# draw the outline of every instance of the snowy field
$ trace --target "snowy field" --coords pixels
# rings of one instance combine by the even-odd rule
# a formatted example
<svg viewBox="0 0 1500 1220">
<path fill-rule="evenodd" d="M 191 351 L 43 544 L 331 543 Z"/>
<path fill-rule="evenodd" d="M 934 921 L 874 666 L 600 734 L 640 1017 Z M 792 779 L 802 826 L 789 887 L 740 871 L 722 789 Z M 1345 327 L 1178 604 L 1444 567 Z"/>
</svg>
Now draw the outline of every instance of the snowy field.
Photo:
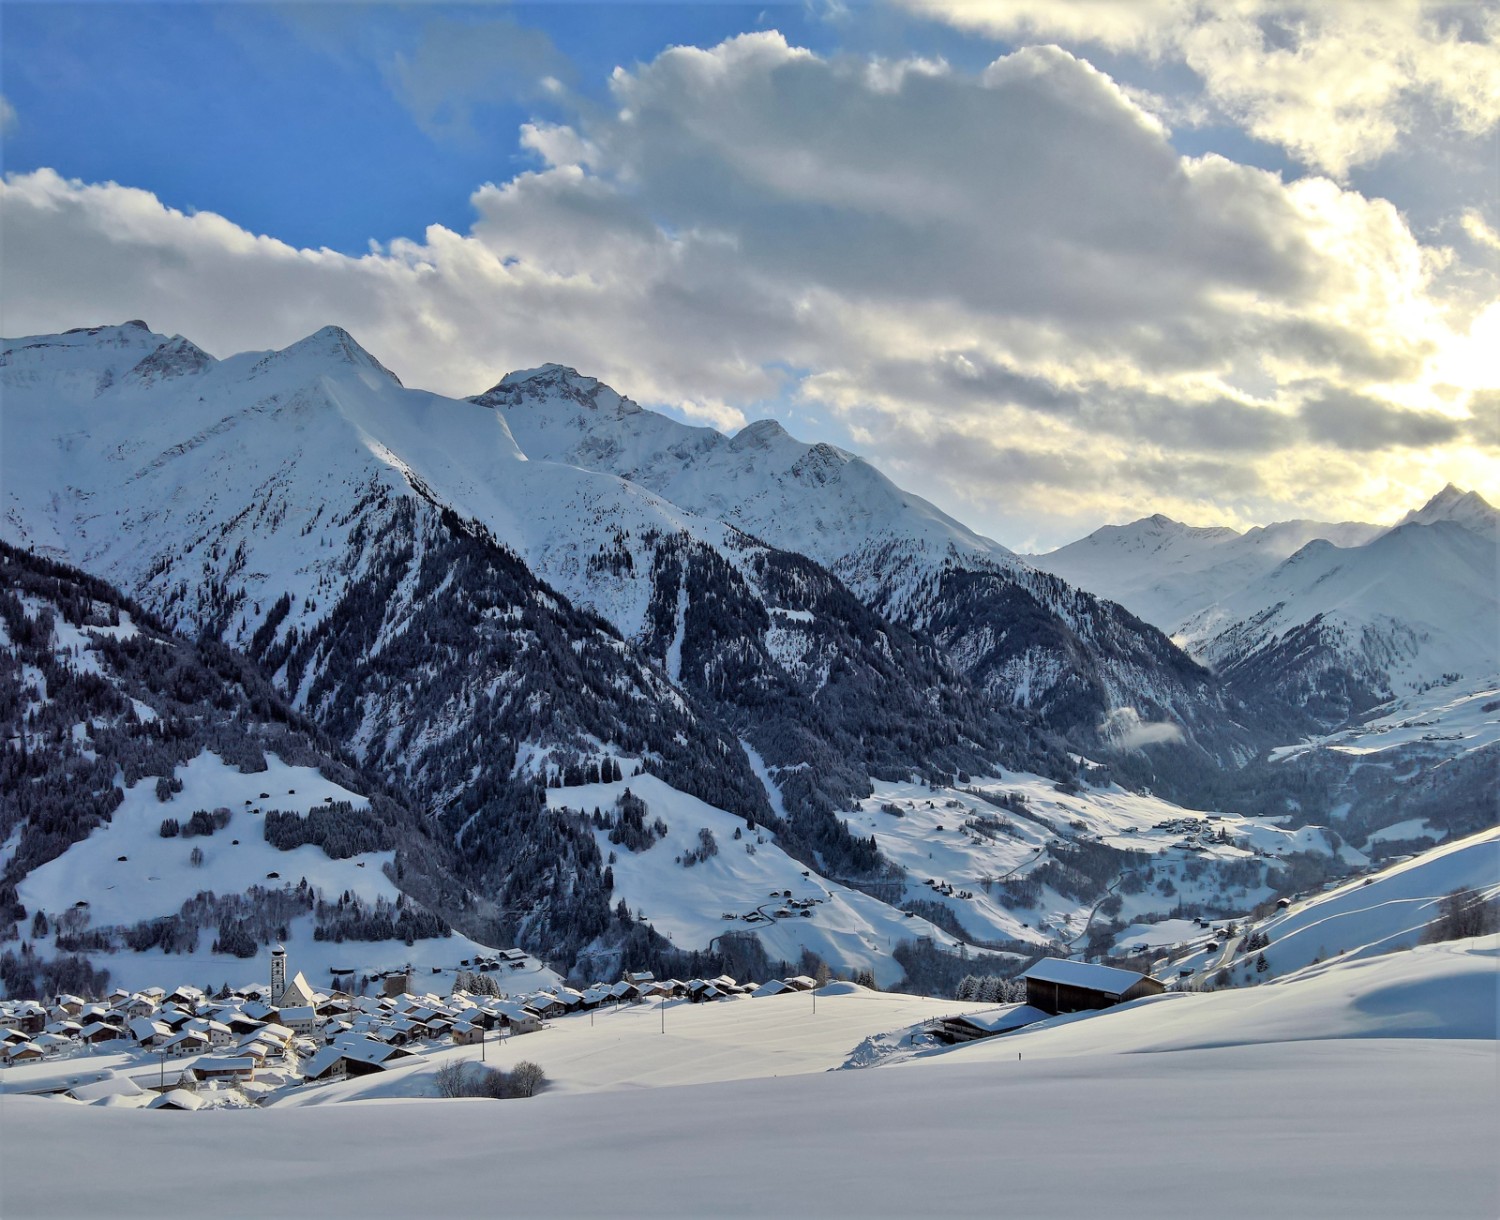
<svg viewBox="0 0 1500 1220">
<path fill-rule="evenodd" d="M 643 1057 L 652 1034 L 648 1010 L 634 1032 L 615 1041 L 595 1028 L 595 1056 L 542 1054 L 543 1034 L 521 1040 L 557 1085 L 529 1102 L 384 1099 L 327 1105 L 173 1115 L 0 1095 L 0 1210 L 7 1218 L 161 1215 L 166 1196 L 203 1200 L 219 1216 L 261 1215 L 268 1197 L 295 1199 L 300 1212 L 331 1217 L 430 1212 L 445 1191 L 502 1214 L 911 1216 L 954 1213 L 1064 1216 L 1210 1214 L 1216 1217 L 1493 1217 L 1500 1208 L 1500 1057 L 1494 1035 L 1494 973 L 1500 937 L 1361 962 L 1327 964 L 1299 978 L 1242 992 L 1175 997 L 870 1070 L 819 1072 L 816 1025 L 860 995 L 820 997 L 818 1013 L 780 1023 L 779 1043 L 761 1043 L 769 1028 L 707 1031 L 707 1025 L 774 1008 L 775 1000 L 668 1011 L 681 1027 L 703 1021 L 702 1041 L 743 1057 L 758 1043 L 764 1056 L 754 1079 L 715 1078 L 690 1056 Z M 642 1064 L 636 1089 L 618 1076 L 631 1061 Z M 566 1031 L 585 1046 L 588 1028 Z"/>
</svg>

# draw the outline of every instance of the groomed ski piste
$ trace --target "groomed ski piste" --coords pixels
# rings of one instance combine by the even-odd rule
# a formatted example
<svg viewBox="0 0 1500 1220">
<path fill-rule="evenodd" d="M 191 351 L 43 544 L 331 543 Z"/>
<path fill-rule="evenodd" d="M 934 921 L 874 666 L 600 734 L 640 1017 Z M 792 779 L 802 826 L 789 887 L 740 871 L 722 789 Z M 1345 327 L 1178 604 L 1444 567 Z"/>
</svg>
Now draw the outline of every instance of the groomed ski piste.
<svg viewBox="0 0 1500 1220">
<path fill-rule="evenodd" d="M 876 1066 L 840 1071 L 861 1039 L 884 1030 L 892 1047 L 921 1032 L 922 1018 L 965 1007 L 837 985 L 810 993 L 706 1005 L 646 1004 L 590 1019 L 584 1014 L 485 1053 L 494 1067 L 525 1057 L 545 1066 L 551 1085 L 529 1101 L 437 1100 L 433 1075 L 448 1058 L 478 1059 L 478 1048 L 453 1048 L 382 1076 L 304 1091 L 295 1104 L 173 1115 L 0 1094 L 0 1209 L 7 1217 L 158 1216 L 171 1199 L 198 1199 L 221 1215 L 262 1214 L 268 1199 L 294 1199 L 305 1214 L 341 1217 L 429 1212 L 459 1195 L 510 1214 L 595 1215 L 921 1215 L 1005 1210 L 1011 1214 L 1157 1216 L 1165 1209 L 1226 1216 L 1492 1217 L 1500 1204 L 1500 1098 L 1495 985 L 1500 939 L 1493 935 L 1354 962 L 1330 961 L 1261 987 L 1210 994 L 1171 994 L 1097 1014 L 1058 1017 L 1026 1031 L 951 1048 L 864 1058 Z"/>
</svg>

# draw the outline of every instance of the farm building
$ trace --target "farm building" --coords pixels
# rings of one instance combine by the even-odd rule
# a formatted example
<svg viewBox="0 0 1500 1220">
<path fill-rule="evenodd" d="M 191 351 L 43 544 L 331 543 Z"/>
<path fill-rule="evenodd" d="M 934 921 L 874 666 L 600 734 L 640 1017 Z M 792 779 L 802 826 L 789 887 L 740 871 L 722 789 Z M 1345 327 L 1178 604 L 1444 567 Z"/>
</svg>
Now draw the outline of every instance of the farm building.
<svg viewBox="0 0 1500 1220">
<path fill-rule="evenodd" d="M 1044 1019 L 1051 1014 L 1029 1005 L 1014 1005 L 988 1011 L 941 1018 L 930 1031 L 941 1041 L 952 1044 L 986 1038 L 1014 1030 Z"/>
<path fill-rule="evenodd" d="M 1163 984 L 1143 974 L 1112 967 L 1061 959 L 1044 959 L 1036 963 L 1021 976 L 1027 983 L 1027 1004 L 1048 1014 L 1055 1014 L 1102 1009 L 1134 999 L 1162 993 L 1165 989 Z"/>
</svg>

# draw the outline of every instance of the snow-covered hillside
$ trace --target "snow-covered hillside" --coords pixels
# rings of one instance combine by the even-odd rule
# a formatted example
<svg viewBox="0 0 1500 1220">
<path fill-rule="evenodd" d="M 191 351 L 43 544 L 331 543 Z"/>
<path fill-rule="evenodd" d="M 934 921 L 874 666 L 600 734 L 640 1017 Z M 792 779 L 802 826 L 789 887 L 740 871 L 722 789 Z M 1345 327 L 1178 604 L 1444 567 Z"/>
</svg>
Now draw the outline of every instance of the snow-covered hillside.
<svg viewBox="0 0 1500 1220">
<path fill-rule="evenodd" d="M 1500 896 L 1500 829 L 1493 829 L 1437 847 L 1372 875 L 1352 880 L 1304 900 L 1253 926 L 1271 940 L 1263 951 L 1271 976 L 1287 975 L 1315 962 L 1337 957 L 1353 961 L 1411 948 L 1421 940 L 1424 929 L 1438 917 L 1441 900 L 1455 891 L 1475 891 L 1485 902 Z M 1254 977 L 1256 953 L 1240 951 L 1221 962 L 1246 977 Z"/>
<path fill-rule="evenodd" d="M 590 813 L 594 808 L 611 809 L 625 790 L 646 802 L 647 820 L 662 819 L 668 832 L 642 852 L 612 845 L 605 830 L 595 830 L 601 852 L 611 861 L 615 897 L 681 948 L 705 948 L 725 932 L 754 931 L 771 960 L 797 965 L 804 950 L 810 950 L 836 970 L 849 975 L 870 968 L 881 987 L 899 983 L 903 972 L 890 954 L 895 943 L 920 936 L 956 952 L 958 940 L 922 918 L 908 918 L 889 904 L 817 874 L 789 856 L 764 832 L 746 829 L 743 820 L 673 789 L 651 775 L 626 780 L 548 791 L 549 805 Z M 702 831 L 708 831 L 718 851 L 704 860 L 689 857 L 703 846 Z"/>
<path fill-rule="evenodd" d="M 321 1215 L 432 1210 L 434 1166 L 449 1183 L 479 1182 L 509 1210 L 603 1216 L 646 1207 L 654 1215 L 763 1215 L 788 1205 L 829 1215 L 918 1215 L 944 1208 L 980 1213 L 1003 1191 L 1007 1207 L 1031 1214 L 1153 1216 L 1172 1198 L 1211 1199 L 1215 1216 L 1335 1214 L 1402 1217 L 1429 1214 L 1438 1182 L 1445 1216 L 1493 1216 L 1500 1199 L 1492 1153 L 1500 1132 L 1494 1061 L 1494 937 L 1363 962 L 1324 964 L 1316 973 L 1244 992 L 1170 996 L 872 1070 L 826 1072 L 839 1047 L 953 1008 L 847 991 L 811 996 L 668 1008 L 663 1036 L 654 1007 L 569 1019 L 489 1054 L 493 1063 L 535 1056 L 555 1085 L 532 1101 L 436 1100 L 404 1068 L 397 1096 L 327 1104 L 173 1116 L 0 1095 L 0 1132 L 7 1161 L 30 1167 L 5 1179 L 7 1216 L 159 1215 L 161 1165 L 173 1164 L 172 1190 L 230 1207 L 274 1187 Z M 214 1157 L 182 1157 L 183 1140 L 212 1140 Z M 1391 1114 L 1401 1115 L 1402 1136 L 1391 1141 Z"/>
</svg>

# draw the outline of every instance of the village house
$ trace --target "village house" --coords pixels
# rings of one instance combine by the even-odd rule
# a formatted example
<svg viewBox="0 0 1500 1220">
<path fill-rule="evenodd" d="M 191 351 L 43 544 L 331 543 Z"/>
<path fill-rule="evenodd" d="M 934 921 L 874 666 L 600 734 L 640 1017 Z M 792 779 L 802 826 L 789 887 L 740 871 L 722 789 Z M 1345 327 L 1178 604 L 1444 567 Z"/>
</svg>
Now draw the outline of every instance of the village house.
<svg viewBox="0 0 1500 1220">
<path fill-rule="evenodd" d="M 257 1064 L 253 1057 L 243 1055 L 232 1057 L 205 1057 L 197 1061 L 194 1068 L 196 1076 L 204 1082 L 225 1081 L 235 1083 L 248 1083 L 253 1081 Z"/>
</svg>

